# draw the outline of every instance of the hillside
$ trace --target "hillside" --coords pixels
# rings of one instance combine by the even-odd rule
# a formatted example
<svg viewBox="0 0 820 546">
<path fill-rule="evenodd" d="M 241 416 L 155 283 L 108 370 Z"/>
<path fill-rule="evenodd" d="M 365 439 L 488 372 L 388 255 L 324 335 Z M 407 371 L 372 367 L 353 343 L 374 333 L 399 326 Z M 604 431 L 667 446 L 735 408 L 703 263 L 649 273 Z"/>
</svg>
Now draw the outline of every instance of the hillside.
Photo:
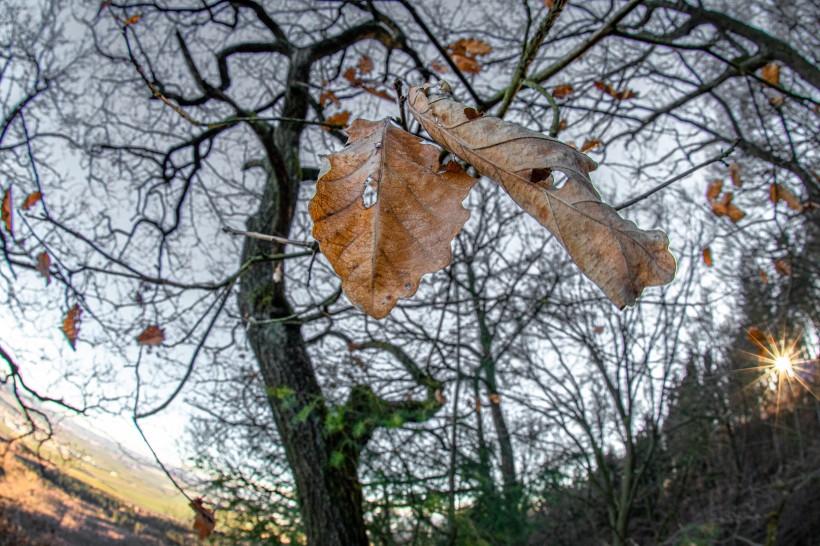
<svg viewBox="0 0 820 546">
<path fill-rule="evenodd" d="M 38 452 L 34 443 L 18 442 L 0 458 L 0 546 L 15 545 L 92 546 L 97 544 L 136 545 L 180 545 L 198 543 L 192 530 L 193 512 L 186 505 L 187 501 L 173 489 L 166 477 L 149 462 L 125 451 L 115 443 L 84 428 L 68 426 L 58 428 L 54 440 L 42 445 Z M 4 443 L 20 429 L 20 417 L 8 398 L 0 392 L 0 439 Z"/>
</svg>

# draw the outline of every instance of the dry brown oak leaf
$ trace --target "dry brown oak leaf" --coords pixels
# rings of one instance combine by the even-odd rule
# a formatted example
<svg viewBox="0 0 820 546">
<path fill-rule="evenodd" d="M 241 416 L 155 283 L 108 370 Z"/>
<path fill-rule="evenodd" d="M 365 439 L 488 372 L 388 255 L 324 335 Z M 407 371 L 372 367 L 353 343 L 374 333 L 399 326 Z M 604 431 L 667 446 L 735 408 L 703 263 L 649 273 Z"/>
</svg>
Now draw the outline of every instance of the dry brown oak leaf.
<svg viewBox="0 0 820 546">
<path fill-rule="evenodd" d="M 603 203 L 587 174 L 598 165 L 585 155 L 557 140 L 495 117 L 479 115 L 475 110 L 451 99 L 447 95 L 429 94 L 430 86 L 411 88 L 408 95 L 409 110 L 435 141 L 454 154 L 475 167 L 479 173 L 499 183 L 517 204 L 551 232 L 565 248 L 584 274 L 599 286 L 610 300 L 620 308 L 634 304 L 644 287 L 667 284 L 674 278 L 677 263 L 668 249 L 668 236 L 661 230 L 642 231 L 632 222 L 624 219 L 611 207 Z M 569 179 L 560 188 L 553 184 L 552 170 L 562 171 Z"/>
<path fill-rule="evenodd" d="M 313 236 L 319 242 L 321 250 L 342 280 L 343 290 L 351 302 L 375 318 L 384 318 L 401 298 L 410 297 L 416 292 L 422 275 L 434 272 L 448 265 L 451 260 L 450 243 L 469 217 L 469 213 L 461 204 L 476 180 L 455 163 L 442 167 L 439 163 L 439 150 L 386 120 L 379 122 L 357 119 L 346 130 L 350 140 L 342 150 L 324 158 L 315 196 L 311 201 L 309 211 L 314 223 Z"/>
</svg>

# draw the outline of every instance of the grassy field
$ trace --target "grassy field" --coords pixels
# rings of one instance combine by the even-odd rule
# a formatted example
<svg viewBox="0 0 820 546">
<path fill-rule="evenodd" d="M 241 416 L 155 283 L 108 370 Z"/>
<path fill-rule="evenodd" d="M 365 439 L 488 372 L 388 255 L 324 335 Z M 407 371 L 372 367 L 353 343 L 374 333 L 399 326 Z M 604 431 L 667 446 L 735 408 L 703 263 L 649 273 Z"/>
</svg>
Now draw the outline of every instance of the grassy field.
<svg viewBox="0 0 820 546">
<path fill-rule="evenodd" d="M 175 490 L 166 476 L 151 463 L 110 448 L 111 444 L 93 433 L 81 438 L 82 431 L 60 429 L 53 440 L 38 447 L 34 442 L 16 442 L 0 460 L 0 546 L 48 546 L 141 545 L 185 545 L 198 543 L 191 527 L 195 516 L 185 498 Z M 0 440 L 14 437 L 19 429 L 19 417 L 7 399 L 0 401 Z"/>
</svg>

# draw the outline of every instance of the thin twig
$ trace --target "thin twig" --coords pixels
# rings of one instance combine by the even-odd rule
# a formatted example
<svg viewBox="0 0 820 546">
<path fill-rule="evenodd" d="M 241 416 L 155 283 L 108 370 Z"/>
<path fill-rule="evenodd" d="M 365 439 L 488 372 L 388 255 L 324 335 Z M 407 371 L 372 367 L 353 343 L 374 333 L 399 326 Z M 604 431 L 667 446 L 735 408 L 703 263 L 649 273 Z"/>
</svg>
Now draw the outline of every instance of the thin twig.
<svg viewBox="0 0 820 546">
<path fill-rule="evenodd" d="M 721 160 L 731 154 L 741 139 L 736 139 L 728 149 L 716 155 L 680 174 L 664 182 L 644 193 L 638 196 L 620 204 L 614 207 L 615 210 L 621 210 L 637 203 L 647 198 L 655 193 L 684 178 L 704 167 Z"/>
<path fill-rule="evenodd" d="M 155 462 L 157 463 L 173 485 L 189 502 L 193 503 L 193 500 L 178 483 L 167 468 L 162 462 L 144 433 L 138 422 L 138 417 L 134 416 L 131 420 L 154 458 Z"/>
<path fill-rule="evenodd" d="M 530 79 L 538 83 L 542 83 L 565 68 L 580 57 L 604 38 L 613 32 L 618 23 L 644 1 L 642 0 L 631 0 L 622 8 L 605 24 L 591 35 L 586 41 L 579 45 L 565 56 L 537 74 L 530 75 Z M 478 103 L 481 110 L 486 111 L 503 100 L 506 94 L 506 90 L 500 91 L 486 101 Z"/>
<path fill-rule="evenodd" d="M 405 108 L 406 96 L 402 93 L 403 84 L 402 80 L 398 78 L 395 78 L 393 85 L 396 92 L 399 109 L 400 113 L 400 120 L 401 126 L 404 130 L 409 132 L 406 115 Z"/>
<path fill-rule="evenodd" d="M 238 230 L 227 226 L 223 227 L 223 231 L 230 234 L 239 235 L 255 239 L 299 246 L 313 250 L 318 248 L 318 243 L 314 241 L 313 242 L 293 240 L 281 237 L 253 232 Z"/>
<path fill-rule="evenodd" d="M 527 86 L 541 93 L 547 100 L 549 102 L 553 112 L 553 120 L 550 129 L 549 136 L 553 138 L 557 137 L 560 125 L 560 114 L 558 105 L 554 98 L 545 88 L 534 82 L 526 78 L 522 83 Z"/>
<path fill-rule="evenodd" d="M 555 0 L 552 6 L 540 25 L 532 39 L 525 47 L 523 51 L 510 85 L 505 92 L 504 99 L 499 110 L 496 114 L 499 118 L 503 118 L 516 94 L 520 89 L 523 81 L 526 77 L 526 73 L 530 65 L 534 60 L 539 49 L 566 4 L 567 0 Z"/>
<path fill-rule="evenodd" d="M 433 45 L 456 76 L 465 87 L 468 93 L 476 104 L 482 104 L 482 101 L 470 83 L 449 54 L 440 43 L 435 35 L 426 24 L 410 2 L 406 0 L 399 0 L 399 3 L 405 8 Z"/>
<path fill-rule="evenodd" d="M 137 412 L 135 407 L 134 419 L 145 418 L 156 414 L 168 407 L 182 390 L 191 376 L 194 370 L 195 363 L 199 354 L 204 346 L 232 291 L 235 283 L 230 283 L 226 289 L 220 300 L 214 300 L 219 302 L 212 318 L 189 359 L 188 366 L 184 375 L 171 395 L 162 403 L 147 411 L 141 412 Z"/>
</svg>

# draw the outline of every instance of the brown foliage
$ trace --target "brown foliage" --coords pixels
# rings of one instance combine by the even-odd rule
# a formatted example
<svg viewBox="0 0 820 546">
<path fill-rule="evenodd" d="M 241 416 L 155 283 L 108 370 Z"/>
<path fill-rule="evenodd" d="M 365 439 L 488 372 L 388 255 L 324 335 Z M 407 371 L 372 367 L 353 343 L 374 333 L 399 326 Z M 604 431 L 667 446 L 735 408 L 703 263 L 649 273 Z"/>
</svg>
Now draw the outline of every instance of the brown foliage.
<svg viewBox="0 0 820 546">
<path fill-rule="evenodd" d="M 552 96 L 556 98 L 561 99 L 573 93 L 574 90 L 572 85 L 560 85 L 555 88 L 552 93 Z"/>
<path fill-rule="evenodd" d="M 618 91 L 611 85 L 602 81 L 595 81 L 594 85 L 596 88 L 617 100 L 626 100 L 638 97 L 637 93 L 627 88 L 620 91 Z"/>
<path fill-rule="evenodd" d="M 26 211 L 30 209 L 36 203 L 41 200 L 42 196 L 40 192 L 36 191 L 28 195 L 24 201 L 22 205 L 22 209 Z"/>
<path fill-rule="evenodd" d="M 195 498 L 188 504 L 195 512 L 195 520 L 193 526 L 194 530 L 198 532 L 198 538 L 203 539 L 208 538 L 212 533 L 215 527 L 215 519 L 212 511 L 204 506 L 202 498 Z"/>
<path fill-rule="evenodd" d="M 740 176 L 740 167 L 737 162 L 733 162 L 729 167 L 729 171 L 732 182 L 735 187 L 742 187 L 742 180 Z"/>
<path fill-rule="evenodd" d="M 785 202 L 790 209 L 798 212 L 802 212 L 804 207 L 798 198 L 786 187 L 778 183 L 773 183 L 770 187 L 769 198 L 772 203 L 776 205 L 777 203 L 781 201 Z"/>
<path fill-rule="evenodd" d="M 13 234 L 12 211 L 12 206 L 11 202 L 12 198 L 11 193 L 11 186 L 4 193 L 2 201 L 2 211 L 0 214 L 0 219 L 4 224 L 5 228 L 8 233 Z"/>
<path fill-rule="evenodd" d="M 447 46 L 450 56 L 458 68 L 463 72 L 474 74 L 481 72 L 481 66 L 478 61 L 477 57 L 486 55 L 492 52 L 492 47 L 488 44 L 480 40 L 474 39 L 461 39 Z"/>
<path fill-rule="evenodd" d="M 37 264 L 34 269 L 39 272 L 47 281 L 47 284 L 50 284 L 50 270 L 51 260 L 49 256 L 46 252 L 41 252 L 37 257 Z"/>
<path fill-rule="evenodd" d="M 324 123 L 346 127 L 347 127 L 351 114 L 349 111 L 342 111 L 326 119 Z M 327 131 L 331 130 L 331 127 L 327 126 L 323 126 L 323 129 Z"/>
<path fill-rule="evenodd" d="M 414 87 L 409 90 L 408 101 L 411 112 L 435 141 L 476 168 L 478 172 L 498 182 L 516 203 L 556 236 L 585 275 L 595 282 L 619 308 L 632 305 L 644 287 L 669 283 L 673 278 L 676 267 L 675 260 L 668 250 L 668 237 L 661 231 L 641 231 L 635 224 L 620 217 L 616 211 L 604 203 L 590 181 L 588 173 L 597 167 L 594 161 L 557 140 L 491 116 L 470 119 L 465 114 L 465 106 L 443 95 L 427 95 L 428 88 Z M 532 182 L 533 171 L 545 168 L 562 171 L 569 179 L 559 188 L 550 184 Z"/>
<path fill-rule="evenodd" d="M 702 252 L 702 256 L 704 264 L 708 267 L 712 267 L 713 263 L 710 247 L 705 247 Z"/>
<path fill-rule="evenodd" d="M 315 223 L 313 233 L 322 251 L 341 278 L 344 291 L 352 302 L 377 319 L 385 317 L 400 299 L 411 296 L 416 292 L 422 274 L 434 272 L 448 265 L 451 259 L 450 242 L 470 216 L 461 204 L 475 181 L 455 163 L 444 168 L 439 164 L 438 151 L 386 120 L 377 122 L 358 119 L 347 130 L 350 138 L 344 149 L 330 156 L 317 183 L 317 191 L 308 208 Z"/>
<path fill-rule="evenodd" d="M 771 63 L 764 66 L 761 70 L 761 78 L 767 82 L 773 85 L 779 85 L 780 81 L 780 66 L 772 63 Z"/>
<path fill-rule="evenodd" d="M 151 325 L 146 328 L 137 338 L 137 344 L 149 346 L 159 346 L 164 340 L 164 332 L 159 326 Z"/>
<path fill-rule="evenodd" d="M 61 329 L 65 335 L 67 340 L 72 348 L 76 350 L 76 341 L 79 333 L 80 319 L 83 310 L 76 303 L 67 313 L 64 319 Z"/>
</svg>

